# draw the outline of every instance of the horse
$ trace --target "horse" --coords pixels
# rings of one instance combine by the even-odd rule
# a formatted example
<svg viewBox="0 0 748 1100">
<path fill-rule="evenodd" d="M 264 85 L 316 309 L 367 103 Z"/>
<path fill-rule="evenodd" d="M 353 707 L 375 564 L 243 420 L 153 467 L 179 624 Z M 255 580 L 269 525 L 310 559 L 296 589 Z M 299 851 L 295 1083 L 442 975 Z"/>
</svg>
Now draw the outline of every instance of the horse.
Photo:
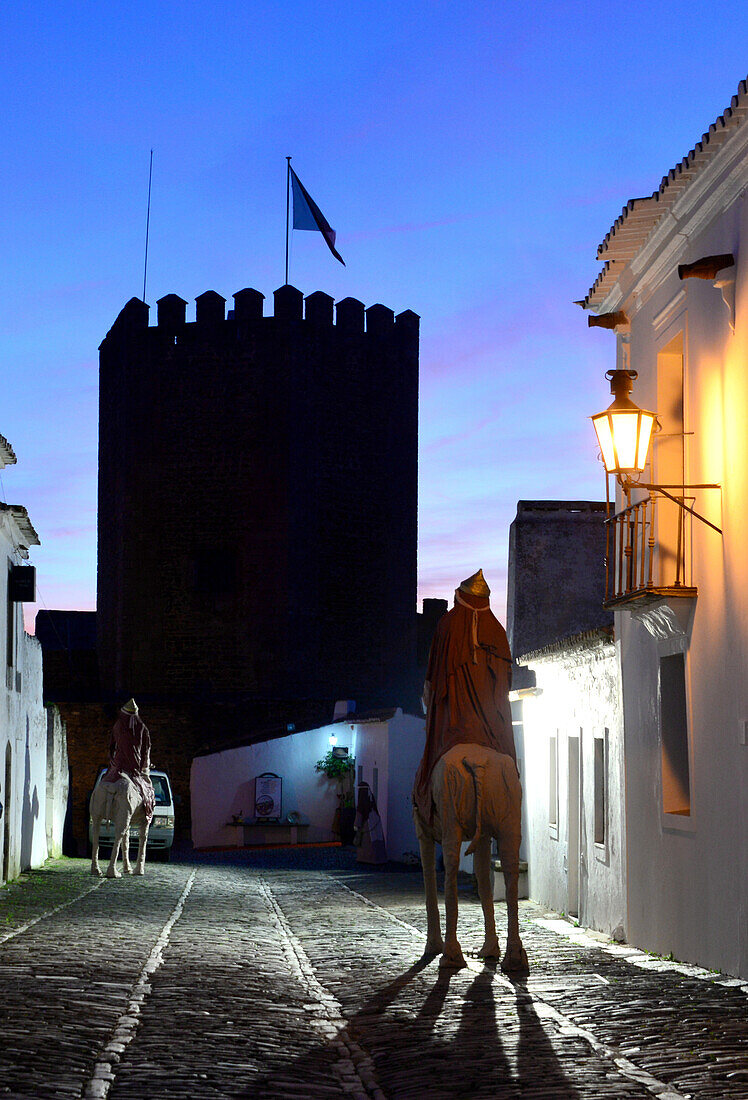
<svg viewBox="0 0 748 1100">
<path fill-rule="evenodd" d="M 427 941 L 425 955 L 441 954 L 440 968 L 461 968 L 467 966 L 457 935 L 458 896 L 457 878 L 462 840 L 470 841 L 466 852 L 474 854 L 474 868 L 484 919 L 485 937 L 478 956 L 488 960 L 500 960 L 501 951 L 496 931 L 490 866 L 491 838 L 496 837 L 505 882 L 508 923 L 507 946 L 501 965 L 503 972 L 520 975 L 529 973 L 526 954 L 519 935 L 518 905 L 519 853 L 521 830 L 521 788 L 515 762 L 512 758 L 483 745 L 458 744 L 444 754 L 434 767 L 430 781 L 430 788 L 434 809 L 433 822 L 425 821 L 414 804 L 414 821 L 420 846 L 427 910 Z M 446 928 L 442 939 L 436 885 L 435 842 L 441 843 L 444 859 Z"/>
<path fill-rule="evenodd" d="M 92 822 L 92 852 L 91 875 L 102 876 L 98 860 L 99 838 L 101 823 L 110 819 L 114 825 L 114 836 L 111 855 L 105 875 L 110 878 L 121 877 L 121 873 L 116 867 L 120 846 L 122 850 L 123 873 L 143 876 L 149 823 L 144 810 L 142 795 L 133 781 L 123 773 L 116 782 L 99 781 L 92 794 L 90 804 L 90 814 Z M 131 825 L 139 828 L 139 846 L 134 868 L 131 868 L 129 857 L 129 833 Z"/>
</svg>

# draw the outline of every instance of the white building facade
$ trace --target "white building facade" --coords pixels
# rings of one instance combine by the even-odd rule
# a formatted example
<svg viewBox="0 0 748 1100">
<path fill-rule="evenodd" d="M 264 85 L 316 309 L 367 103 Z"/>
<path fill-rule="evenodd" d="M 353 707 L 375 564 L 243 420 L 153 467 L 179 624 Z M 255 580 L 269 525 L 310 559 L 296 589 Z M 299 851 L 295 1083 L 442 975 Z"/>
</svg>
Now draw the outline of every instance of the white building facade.
<svg viewBox="0 0 748 1100">
<path fill-rule="evenodd" d="M 638 406 L 656 412 L 661 425 L 641 481 L 665 490 L 632 489 L 627 499 L 619 486 L 608 554 L 608 605 L 614 610 L 623 699 L 627 867 L 627 936 L 636 946 L 748 978 L 748 610 L 748 251 L 748 90 L 744 81 L 730 107 L 650 198 L 631 200 L 597 252 L 606 266 L 582 304 L 616 333 L 617 368 L 638 371 L 631 397 Z M 698 519 L 672 501 L 673 496 L 700 514 Z"/>
<path fill-rule="evenodd" d="M 233 818 L 252 819 L 256 777 L 272 772 L 283 780 L 281 818 L 298 814 L 305 825 L 304 840 L 310 843 L 333 842 L 339 837 L 331 830 L 338 802 L 335 783 L 315 770 L 315 763 L 326 755 L 333 743 L 356 759 L 355 782 L 365 781 L 374 792 L 384 832 L 388 858 L 400 862 L 406 854 L 419 851 L 412 818 L 411 795 L 413 781 L 425 744 L 425 720 L 396 709 L 377 716 L 357 718 L 354 714 L 323 727 L 196 757 L 191 770 L 192 841 L 196 848 L 229 847 L 242 843 L 238 825 L 231 824 Z"/>
<path fill-rule="evenodd" d="M 34 637 L 25 632 L 23 620 L 23 601 L 29 594 L 24 589 L 32 574 L 27 562 L 29 548 L 40 543 L 24 507 L 0 503 L 0 658 L 3 670 L 0 680 L 0 801 L 4 809 L 0 826 L 0 877 L 3 882 L 16 877 L 24 870 L 41 865 L 50 853 L 60 854 L 67 793 L 67 756 L 64 739 L 64 728 L 56 711 L 48 714 L 43 705 L 41 646 Z M 4 438 L 0 436 L 0 468 L 15 462 L 13 450 Z M 53 766 L 48 769 L 48 755 Z"/>
<path fill-rule="evenodd" d="M 562 639 L 520 659 L 535 672 L 537 688 L 525 691 L 521 700 L 524 747 L 525 846 L 527 851 L 529 896 L 535 901 L 577 919 L 579 923 L 621 939 L 626 939 L 626 847 L 624 801 L 623 730 L 618 654 L 610 630 L 596 629 Z"/>
</svg>

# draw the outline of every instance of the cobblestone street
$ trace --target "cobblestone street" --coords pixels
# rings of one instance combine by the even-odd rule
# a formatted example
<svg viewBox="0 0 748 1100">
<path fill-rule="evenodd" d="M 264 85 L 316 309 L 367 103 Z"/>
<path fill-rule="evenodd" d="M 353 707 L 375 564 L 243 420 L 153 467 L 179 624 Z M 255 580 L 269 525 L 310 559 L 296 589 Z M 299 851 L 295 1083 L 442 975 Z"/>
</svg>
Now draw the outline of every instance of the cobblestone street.
<svg viewBox="0 0 748 1100">
<path fill-rule="evenodd" d="M 83 860 L 56 861 L 0 891 L 0 962 L 3 994 L 0 1094 L 21 1097 L 244 1097 L 271 1100 L 338 1097 L 441 1098 L 748 1097 L 748 988 L 744 983 L 655 958 L 589 934 L 527 902 L 521 903 L 521 930 L 531 966 L 530 978 L 518 985 L 472 956 L 467 971 L 439 974 L 437 963 L 420 960 L 425 938 L 420 873 L 357 868 L 352 850 L 322 849 L 227 853 L 146 866 L 146 877 L 93 881 Z M 467 887 L 461 891 L 460 934 L 466 953 L 482 942 L 479 902 Z M 497 905 L 499 925 L 505 926 L 505 908 Z"/>
</svg>

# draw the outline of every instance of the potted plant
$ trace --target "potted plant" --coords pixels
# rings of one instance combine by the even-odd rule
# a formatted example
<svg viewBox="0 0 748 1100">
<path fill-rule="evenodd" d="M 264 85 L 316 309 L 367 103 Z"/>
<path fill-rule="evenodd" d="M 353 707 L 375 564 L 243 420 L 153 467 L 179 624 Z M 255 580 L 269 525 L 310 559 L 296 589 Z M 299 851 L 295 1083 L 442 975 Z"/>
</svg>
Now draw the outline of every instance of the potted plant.
<svg viewBox="0 0 748 1100">
<path fill-rule="evenodd" d="M 332 747 L 325 756 L 315 764 L 315 770 L 336 783 L 339 804 L 333 821 L 332 832 L 340 834 L 341 844 L 353 844 L 355 812 L 354 780 L 355 774 L 355 757 L 335 755 Z"/>
</svg>

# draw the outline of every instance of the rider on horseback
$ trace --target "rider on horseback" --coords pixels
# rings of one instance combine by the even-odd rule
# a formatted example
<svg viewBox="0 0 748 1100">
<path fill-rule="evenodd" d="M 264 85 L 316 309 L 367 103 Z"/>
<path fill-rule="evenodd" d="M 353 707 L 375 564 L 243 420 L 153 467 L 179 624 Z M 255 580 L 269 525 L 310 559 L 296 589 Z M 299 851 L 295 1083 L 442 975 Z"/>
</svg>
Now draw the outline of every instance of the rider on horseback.
<svg viewBox="0 0 748 1100">
<path fill-rule="evenodd" d="M 136 701 L 131 698 L 122 708 L 112 731 L 110 745 L 110 766 L 102 782 L 115 783 L 124 775 L 128 776 L 136 787 L 143 800 L 143 806 L 149 825 L 152 818 L 155 805 L 155 793 L 150 778 L 150 737 L 149 732 L 139 715 Z"/>
</svg>

